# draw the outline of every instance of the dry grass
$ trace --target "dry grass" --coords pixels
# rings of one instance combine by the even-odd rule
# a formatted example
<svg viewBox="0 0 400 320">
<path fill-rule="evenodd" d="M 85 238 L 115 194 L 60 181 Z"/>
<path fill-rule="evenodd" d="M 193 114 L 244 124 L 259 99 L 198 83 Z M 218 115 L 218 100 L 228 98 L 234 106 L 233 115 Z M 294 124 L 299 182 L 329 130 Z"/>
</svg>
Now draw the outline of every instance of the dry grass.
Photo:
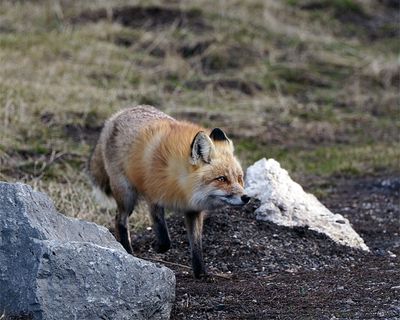
<svg viewBox="0 0 400 320">
<path fill-rule="evenodd" d="M 0 180 L 23 181 L 50 195 L 60 210 L 68 215 L 112 226 L 113 210 L 101 208 L 93 199 L 84 171 L 85 163 L 104 119 L 121 107 L 142 103 L 153 104 L 171 114 L 209 126 L 222 126 L 234 137 L 240 157 L 246 165 L 262 156 L 274 156 L 297 176 L 372 173 L 378 170 L 395 171 L 399 170 L 398 135 L 399 131 L 398 104 L 399 67 L 395 38 L 368 39 L 363 27 L 342 22 L 335 17 L 335 7 L 313 11 L 299 9 L 306 1 L 219 1 L 180 2 L 167 7 L 199 13 L 206 27 L 198 29 L 172 22 L 158 28 L 146 26 L 135 28 L 124 26 L 110 19 L 74 24 L 71 19 L 90 9 L 106 8 L 111 18 L 113 8 L 129 4 L 133 1 L 55 1 L 39 0 L 35 1 L 1 1 L 0 9 Z M 369 15 L 375 10 L 386 12 L 383 7 L 355 0 Z M 139 213 L 137 226 L 142 227 L 149 223 Z M 156 0 L 145 5 L 160 5 Z"/>
</svg>

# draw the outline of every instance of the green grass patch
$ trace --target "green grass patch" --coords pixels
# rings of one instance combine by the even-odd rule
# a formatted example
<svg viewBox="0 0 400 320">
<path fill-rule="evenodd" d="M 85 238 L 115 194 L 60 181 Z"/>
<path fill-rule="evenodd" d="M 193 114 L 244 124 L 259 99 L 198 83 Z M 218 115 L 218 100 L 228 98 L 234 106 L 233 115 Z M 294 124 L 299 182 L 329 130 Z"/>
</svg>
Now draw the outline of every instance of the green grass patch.
<svg viewBox="0 0 400 320">
<path fill-rule="evenodd" d="M 303 94 L 307 91 L 310 91 L 322 88 L 335 89 L 339 89 L 347 78 L 354 72 L 353 68 L 332 63 L 320 61 L 314 61 L 303 65 L 299 65 L 280 63 L 272 65 L 268 64 L 266 73 L 264 77 L 264 86 L 270 90 L 276 89 L 278 85 L 284 94 L 292 95 Z"/>
<path fill-rule="evenodd" d="M 339 14 L 351 12 L 353 13 L 364 14 L 364 11 L 362 6 L 358 3 L 353 0 L 325 0 L 324 2 L 331 6 L 335 9 L 336 13 Z"/>
<path fill-rule="evenodd" d="M 286 3 L 290 6 L 300 7 L 305 9 L 322 10 L 330 9 L 334 10 L 335 14 L 339 15 L 340 14 L 351 13 L 364 14 L 364 10 L 361 4 L 353 0 L 318 0 L 314 1 L 304 0 L 286 0 Z"/>
</svg>

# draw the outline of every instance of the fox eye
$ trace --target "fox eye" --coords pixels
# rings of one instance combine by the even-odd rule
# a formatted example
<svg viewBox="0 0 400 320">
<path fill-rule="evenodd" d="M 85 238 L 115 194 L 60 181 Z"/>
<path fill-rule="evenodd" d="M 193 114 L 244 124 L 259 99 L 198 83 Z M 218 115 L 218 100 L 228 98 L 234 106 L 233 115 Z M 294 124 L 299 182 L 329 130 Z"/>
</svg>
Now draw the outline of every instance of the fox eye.
<svg viewBox="0 0 400 320">
<path fill-rule="evenodd" d="M 216 180 L 220 182 L 227 182 L 228 180 L 226 176 L 220 176 L 215 179 Z"/>
</svg>

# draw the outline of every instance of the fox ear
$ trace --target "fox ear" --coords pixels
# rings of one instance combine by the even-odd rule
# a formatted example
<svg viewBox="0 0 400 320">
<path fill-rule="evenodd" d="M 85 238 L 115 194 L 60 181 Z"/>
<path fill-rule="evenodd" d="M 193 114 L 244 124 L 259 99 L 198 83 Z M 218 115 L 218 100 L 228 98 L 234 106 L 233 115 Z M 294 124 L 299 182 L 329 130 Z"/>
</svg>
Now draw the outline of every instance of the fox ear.
<svg viewBox="0 0 400 320">
<path fill-rule="evenodd" d="M 219 148 L 222 144 L 223 148 L 227 148 L 232 152 L 234 152 L 234 148 L 232 142 L 227 136 L 224 131 L 219 128 L 215 128 L 211 131 L 210 136 L 210 138 L 215 142 L 223 142 L 220 144 L 218 144 Z"/>
<path fill-rule="evenodd" d="M 191 146 L 191 150 L 190 163 L 194 165 L 195 165 L 199 164 L 201 160 L 202 161 L 206 163 L 210 163 L 211 161 L 212 154 L 214 151 L 214 146 L 210 138 L 211 137 L 208 137 L 206 133 L 202 131 L 201 131 L 196 134 L 196 135 L 193 140 Z"/>
<path fill-rule="evenodd" d="M 224 131 L 219 128 L 215 128 L 211 131 L 210 136 L 210 138 L 215 141 L 229 141 L 229 140 Z"/>
</svg>

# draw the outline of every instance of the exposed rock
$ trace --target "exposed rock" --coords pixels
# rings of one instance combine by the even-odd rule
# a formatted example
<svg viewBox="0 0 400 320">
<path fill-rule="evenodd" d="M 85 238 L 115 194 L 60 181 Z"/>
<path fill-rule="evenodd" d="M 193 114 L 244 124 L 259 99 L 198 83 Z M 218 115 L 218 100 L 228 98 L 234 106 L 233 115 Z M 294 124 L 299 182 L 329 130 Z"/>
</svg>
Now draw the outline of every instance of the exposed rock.
<svg viewBox="0 0 400 320">
<path fill-rule="evenodd" d="M 291 179 L 287 171 L 281 168 L 279 163 L 273 159 L 267 160 L 264 158 L 255 163 L 247 169 L 246 182 L 246 190 L 249 195 L 257 198 L 261 201 L 261 205 L 256 211 L 256 219 L 263 221 L 270 221 L 280 225 L 291 227 L 298 226 L 308 227 L 309 229 L 325 234 L 338 243 L 352 247 L 368 251 L 369 250 L 360 236 L 355 232 L 346 218 L 339 214 L 334 214 L 318 201 L 316 197 L 305 192 L 302 187 Z"/>
<path fill-rule="evenodd" d="M 52 202 L 46 195 L 33 191 L 28 185 L 0 183 L 0 311 L 4 312 L 5 319 L 22 317 L 33 319 L 168 319 L 174 299 L 175 291 L 175 277 L 171 270 L 134 257 L 128 254 L 109 232 L 106 228 L 91 223 L 69 218 L 57 212 Z"/>
</svg>

